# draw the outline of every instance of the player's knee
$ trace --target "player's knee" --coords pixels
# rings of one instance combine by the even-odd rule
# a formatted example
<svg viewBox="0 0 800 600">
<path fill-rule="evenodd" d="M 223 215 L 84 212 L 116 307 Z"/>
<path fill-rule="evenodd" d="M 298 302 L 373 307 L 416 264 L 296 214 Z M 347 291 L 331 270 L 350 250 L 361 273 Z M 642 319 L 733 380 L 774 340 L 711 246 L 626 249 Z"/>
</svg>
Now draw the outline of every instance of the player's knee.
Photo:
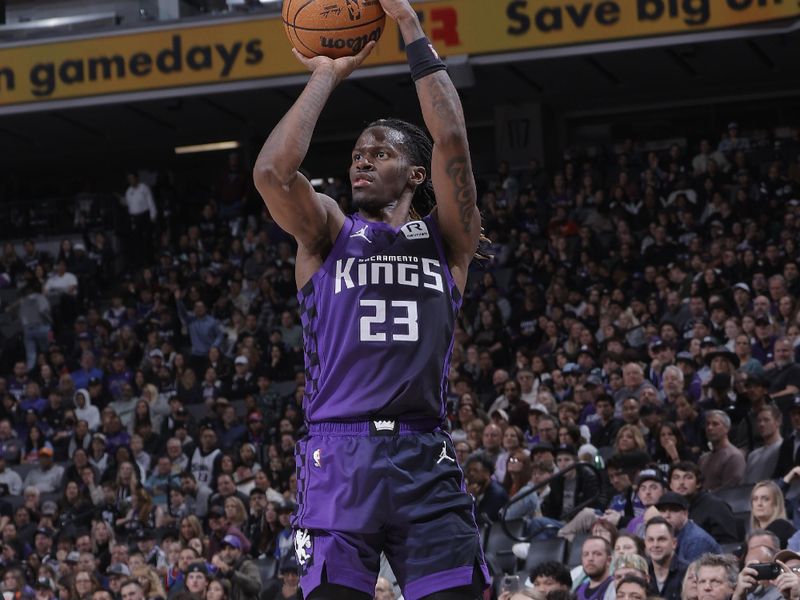
<svg viewBox="0 0 800 600">
<path fill-rule="evenodd" d="M 348 587 L 327 583 L 322 583 L 319 587 L 315 588 L 307 598 L 307 600 L 372 600 L 372 595 L 364 593 Z"/>
</svg>

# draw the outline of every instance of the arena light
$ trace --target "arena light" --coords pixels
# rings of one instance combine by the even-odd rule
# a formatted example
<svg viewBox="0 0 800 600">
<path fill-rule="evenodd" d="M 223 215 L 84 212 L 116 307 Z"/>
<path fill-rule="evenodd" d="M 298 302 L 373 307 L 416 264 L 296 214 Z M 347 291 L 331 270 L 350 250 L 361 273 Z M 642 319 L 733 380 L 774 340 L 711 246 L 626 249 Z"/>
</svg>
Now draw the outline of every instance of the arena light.
<svg viewBox="0 0 800 600">
<path fill-rule="evenodd" d="M 241 144 L 237 141 L 224 141 L 220 142 L 216 142 L 201 144 L 174 147 L 175 154 L 187 154 L 234 149 L 239 148 Z"/>
</svg>

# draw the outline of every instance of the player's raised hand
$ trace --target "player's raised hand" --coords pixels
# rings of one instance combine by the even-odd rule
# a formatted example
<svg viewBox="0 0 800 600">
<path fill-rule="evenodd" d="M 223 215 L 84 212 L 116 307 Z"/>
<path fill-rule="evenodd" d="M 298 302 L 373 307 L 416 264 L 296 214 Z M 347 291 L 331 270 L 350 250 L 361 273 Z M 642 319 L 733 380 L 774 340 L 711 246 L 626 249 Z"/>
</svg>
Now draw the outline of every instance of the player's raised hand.
<svg viewBox="0 0 800 600">
<path fill-rule="evenodd" d="M 407 17 L 412 15 L 416 15 L 408 0 L 379 0 L 382 7 L 387 15 L 394 20 L 398 20 L 403 17 Z"/>
<path fill-rule="evenodd" d="M 292 51 L 295 57 L 313 73 L 320 69 L 330 69 L 335 76 L 338 83 L 347 78 L 356 68 L 362 64 L 375 46 L 376 41 L 369 41 L 359 53 L 354 56 L 349 56 L 333 59 L 323 56 L 316 56 L 312 58 L 308 58 L 292 47 Z"/>
</svg>

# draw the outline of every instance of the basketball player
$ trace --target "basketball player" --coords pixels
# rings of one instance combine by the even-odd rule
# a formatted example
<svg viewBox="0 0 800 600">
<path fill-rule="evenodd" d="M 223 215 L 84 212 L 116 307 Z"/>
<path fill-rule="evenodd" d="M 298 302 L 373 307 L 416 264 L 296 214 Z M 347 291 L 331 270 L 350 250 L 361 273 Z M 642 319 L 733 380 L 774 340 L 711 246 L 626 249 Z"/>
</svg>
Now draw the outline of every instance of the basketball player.
<svg viewBox="0 0 800 600">
<path fill-rule="evenodd" d="M 276 222 L 297 240 L 296 278 L 305 340 L 306 385 L 304 403 L 309 435 L 297 444 L 298 506 L 292 517 L 302 590 L 308 600 L 372 599 L 382 551 L 386 553 L 406 600 L 476 600 L 488 579 L 469 497 L 450 438 L 440 427 L 445 415 L 444 393 L 456 317 L 481 230 L 463 113 L 456 91 L 407 0 L 379 0 L 388 16 L 399 23 L 425 121 L 434 143 L 415 125 L 392 119 L 373 122 L 355 142 L 349 171 L 356 214 L 346 217 L 333 199 L 316 192 L 298 169 L 306 156 L 315 125 L 332 91 L 371 53 L 373 42 L 356 56 L 337 59 L 296 57 L 313 72 L 304 90 L 267 139 L 254 168 L 255 183 Z"/>
</svg>

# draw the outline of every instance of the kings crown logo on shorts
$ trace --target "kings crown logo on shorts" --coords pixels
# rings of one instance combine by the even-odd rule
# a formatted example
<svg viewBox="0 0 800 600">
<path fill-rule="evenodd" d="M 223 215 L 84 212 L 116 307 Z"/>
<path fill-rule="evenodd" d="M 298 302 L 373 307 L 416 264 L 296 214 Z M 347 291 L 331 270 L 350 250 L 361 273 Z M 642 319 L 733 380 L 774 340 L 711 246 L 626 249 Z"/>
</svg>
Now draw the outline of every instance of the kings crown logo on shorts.
<svg viewBox="0 0 800 600">
<path fill-rule="evenodd" d="M 304 572 L 311 563 L 313 556 L 313 541 L 312 536 L 308 529 L 296 529 L 294 536 L 294 548 L 298 564 Z"/>
<path fill-rule="evenodd" d="M 378 431 L 393 431 L 395 426 L 395 421 L 388 420 L 384 421 L 380 420 L 376 420 L 374 423 L 375 429 Z"/>
</svg>

